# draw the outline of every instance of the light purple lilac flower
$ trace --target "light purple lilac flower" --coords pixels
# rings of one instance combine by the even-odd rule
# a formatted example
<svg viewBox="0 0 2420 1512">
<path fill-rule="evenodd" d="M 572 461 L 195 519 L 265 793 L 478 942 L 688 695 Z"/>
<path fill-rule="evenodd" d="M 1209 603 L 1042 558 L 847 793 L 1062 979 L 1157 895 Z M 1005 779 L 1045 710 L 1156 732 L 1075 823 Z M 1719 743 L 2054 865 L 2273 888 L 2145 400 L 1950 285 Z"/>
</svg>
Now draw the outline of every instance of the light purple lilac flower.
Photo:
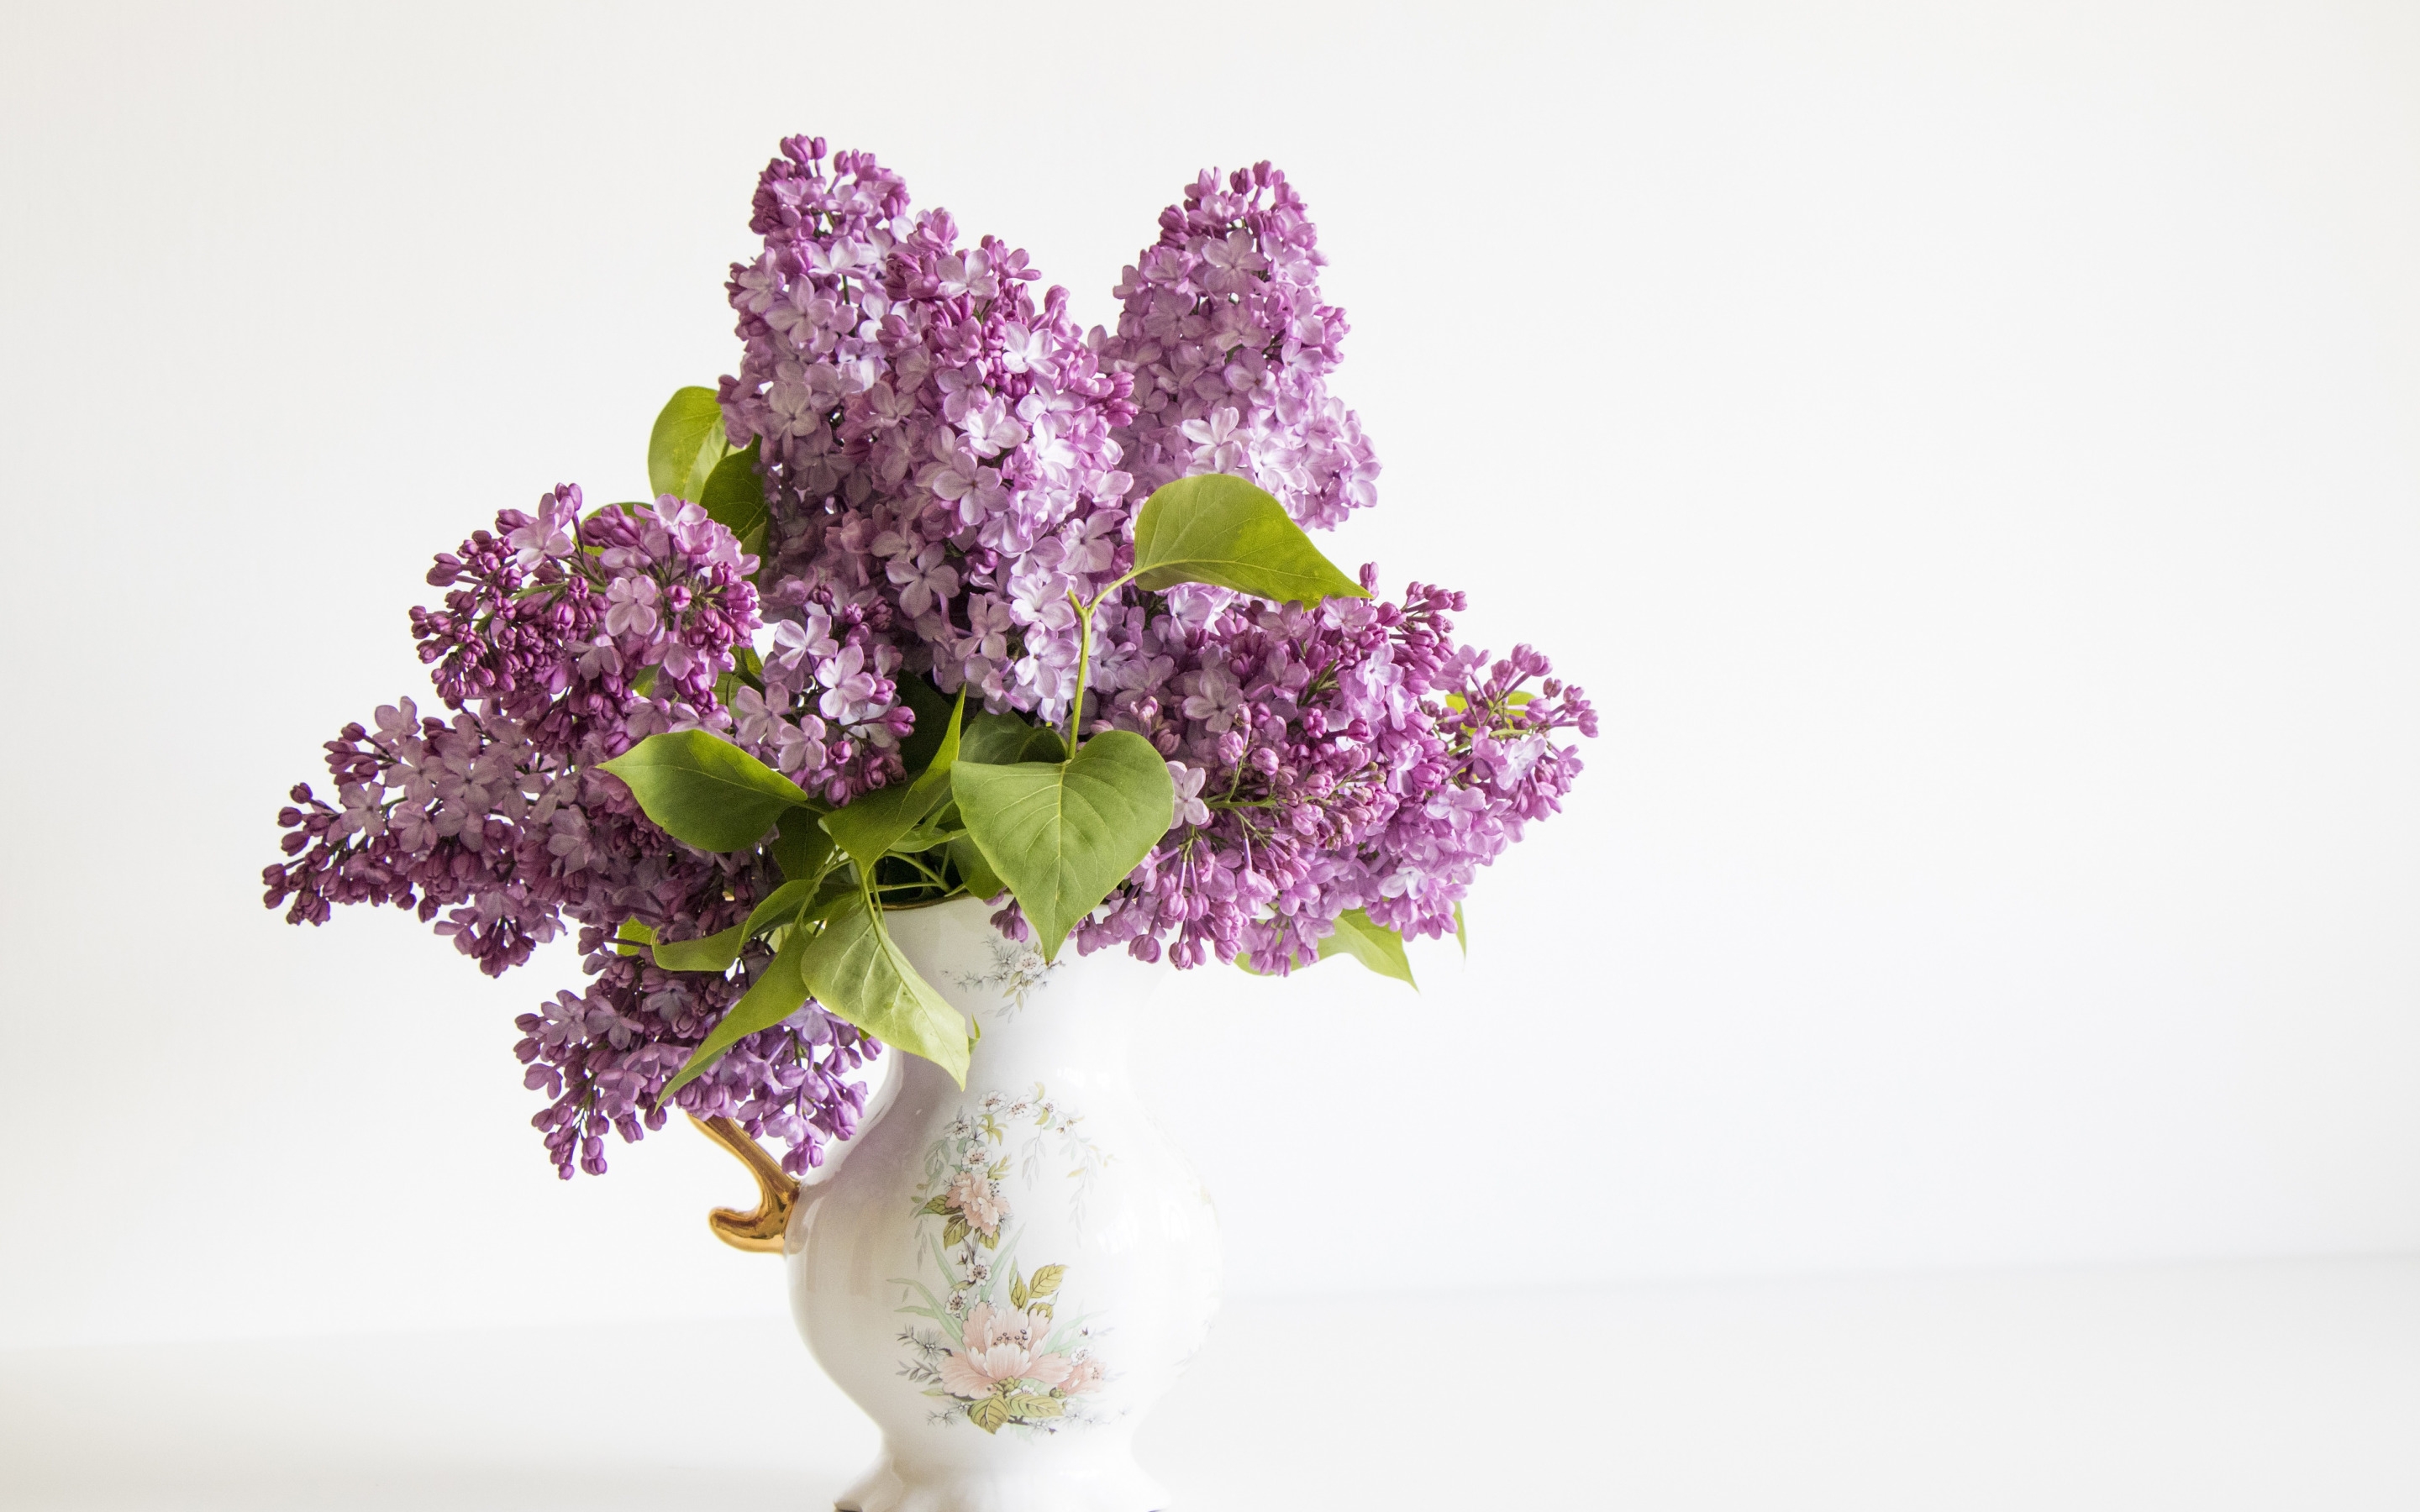
<svg viewBox="0 0 2420 1512">
<path fill-rule="evenodd" d="M 597 765 L 651 733 L 700 727 L 731 740 L 835 806 L 900 779 L 918 705 L 950 694 L 1057 725 L 1076 695 L 1078 613 L 1131 565 L 1133 512 L 1162 483 L 1206 471 L 1250 478 L 1312 529 L 1373 503 L 1378 465 L 1355 415 L 1326 390 L 1347 324 L 1318 294 L 1316 234 L 1291 185 L 1269 165 L 1196 179 L 1120 283 L 1117 329 L 1080 334 L 1057 286 L 1035 299 L 1027 255 L 989 237 L 966 246 L 945 211 L 910 215 L 905 184 L 870 156 L 792 137 L 760 177 L 752 224 L 763 248 L 728 284 L 743 351 L 720 391 L 729 437 L 754 449 L 769 513 L 759 560 L 690 500 L 582 513 L 579 489 L 563 486 L 440 557 L 429 581 L 450 592 L 411 624 L 450 719 L 425 717 L 406 699 L 328 743 L 334 803 L 297 785 L 266 898 L 296 922 L 323 922 L 338 902 L 410 906 L 494 975 L 575 925 L 590 982 L 520 1018 L 527 1082 L 551 1100 L 535 1120 L 561 1173 L 604 1170 L 603 1136 L 661 1126 L 660 1089 L 768 957 L 753 945 L 736 977 L 665 972 L 613 944 L 626 923 L 687 939 L 735 924 L 780 879 L 764 856 L 705 855 L 670 839 Z M 1268 972 L 1308 963 L 1348 908 L 1411 937 L 1445 933 L 1474 874 L 1559 804 L 1582 764 L 1559 733 L 1596 733 L 1593 709 L 1526 646 L 1497 661 L 1450 639 L 1461 595 L 1414 583 L 1403 600 L 1272 607 L 1212 587 L 1121 591 L 1097 610 L 1086 728 L 1134 730 L 1166 757 L 1178 801 L 1171 832 L 1078 932 L 1077 944 L 1187 966 L 1241 958 Z M 785 1165 L 802 1171 L 855 1129 L 864 1090 L 846 1077 L 880 1047 L 811 1001 L 783 1025 L 747 1038 L 674 1100 L 788 1144 Z"/>
<path fill-rule="evenodd" d="M 658 970 L 614 952 L 608 935 L 628 919 L 678 938 L 727 928 L 779 880 L 761 858 L 709 856 L 675 841 L 639 814 L 625 785 L 593 767 L 659 730 L 732 727 L 719 689 L 758 623 L 752 560 L 696 505 L 672 498 L 635 511 L 608 508 L 581 518 L 581 491 L 566 486 L 542 498 L 535 516 L 511 511 L 438 561 L 429 580 L 450 590 L 441 609 L 414 609 L 412 629 L 453 718 L 424 717 L 409 698 L 377 711 L 373 729 L 349 724 L 327 746 L 336 804 L 298 784 L 280 819 L 289 861 L 265 870 L 266 900 L 295 922 L 324 923 L 334 903 L 386 903 L 412 909 L 495 976 L 575 924 L 592 982 L 520 1021 L 529 1083 L 552 1100 L 535 1119 L 561 1174 L 603 1171 L 606 1131 L 632 1139 L 665 1120 L 653 1100 L 745 983 Z M 819 1163 L 825 1143 L 853 1131 L 863 1089 L 841 1078 L 879 1047 L 812 1003 L 676 1093 L 675 1103 L 700 1117 L 722 1115 L 787 1143 L 793 1170 Z M 792 769 L 848 765 L 818 729 L 792 755 Z"/>
<path fill-rule="evenodd" d="M 1355 414 L 1328 393 L 1326 378 L 1341 361 L 1340 344 L 1349 329 L 1342 310 L 1322 301 L 1316 272 L 1325 262 L 1305 207 L 1282 174 L 1264 162 L 1230 175 L 1223 187 L 1208 169 L 1161 216 L 1160 239 L 1127 268 L 1114 292 L 1125 306 L 1114 333 L 1095 331 L 1093 339 L 1108 372 L 1131 376 L 1135 419 L 1115 432 L 1140 498 L 1173 479 L 1204 471 L 1241 475 L 1276 496 L 1306 528 L 1333 527 L 1354 510 L 1373 504 L 1379 466 Z"/>
<path fill-rule="evenodd" d="M 1462 595 L 1415 582 L 1402 602 L 1329 599 L 1314 609 L 1236 599 L 1202 625 L 1169 613 L 1147 617 L 1140 639 L 1159 671 L 1149 685 L 1124 687 L 1093 728 L 1134 730 L 1170 759 L 1179 811 L 1169 835 L 1076 935 L 1080 952 L 1124 942 L 1135 956 L 1186 966 L 1243 957 L 1266 973 L 1310 963 L 1343 911 L 1357 908 L 1406 937 L 1435 937 L 1455 930 L 1454 912 L 1478 871 L 1519 839 L 1526 824 L 1556 811 L 1583 764 L 1557 733 L 1596 733 L 1596 716 L 1581 690 L 1553 678 L 1546 659 L 1524 645 L 1498 661 L 1452 640 L 1450 613 L 1465 607 Z M 997 917 L 1021 938 L 1023 922 L 1013 903 Z"/>
<path fill-rule="evenodd" d="M 967 248 L 945 211 L 908 216 L 905 184 L 865 153 L 827 154 L 820 139 L 792 138 L 762 177 L 753 225 L 765 243 L 755 263 L 735 266 L 729 288 L 744 348 L 739 374 L 721 384 L 727 428 L 736 443 L 758 442 L 773 514 L 765 579 L 775 616 L 813 600 L 830 611 L 887 612 L 899 671 L 929 676 L 945 694 L 966 687 L 988 707 L 1061 719 L 1075 690 L 1078 635 L 1068 593 L 1093 597 L 1130 562 L 1128 510 L 1137 500 L 1111 431 L 1132 418 L 1125 378 L 1109 374 L 1067 314 L 1063 288 L 1033 299 L 1027 255 L 989 237 Z M 850 691 L 837 702 L 859 713 L 883 707 Z"/>
</svg>

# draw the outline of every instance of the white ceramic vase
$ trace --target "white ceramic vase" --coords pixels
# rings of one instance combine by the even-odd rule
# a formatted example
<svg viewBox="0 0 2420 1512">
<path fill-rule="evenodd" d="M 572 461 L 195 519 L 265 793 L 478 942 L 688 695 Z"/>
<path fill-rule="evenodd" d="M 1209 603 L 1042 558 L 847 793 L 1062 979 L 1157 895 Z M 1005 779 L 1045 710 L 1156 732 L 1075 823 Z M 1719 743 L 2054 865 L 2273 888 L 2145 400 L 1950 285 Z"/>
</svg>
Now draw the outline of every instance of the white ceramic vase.
<svg viewBox="0 0 2420 1512">
<path fill-rule="evenodd" d="M 1167 1496 L 1132 1458 L 1139 1421 L 1202 1343 L 1218 1301 L 1219 1252 L 1215 1208 L 1197 1177 L 1140 1104 L 1126 1068 L 1131 1026 L 1169 971 L 1113 950 L 1078 958 L 1071 945 L 1053 964 L 991 928 L 987 904 L 962 900 L 886 916 L 893 936 L 919 971 L 983 1030 L 963 1090 L 929 1061 L 901 1055 L 859 1133 L 801 1187 L 782 1239 L 795 1319 L 817 1362 L 883 1430 L 882 1459 L 836 1502 L 843 1512 L 1160 1512 Z"/>
</svg>

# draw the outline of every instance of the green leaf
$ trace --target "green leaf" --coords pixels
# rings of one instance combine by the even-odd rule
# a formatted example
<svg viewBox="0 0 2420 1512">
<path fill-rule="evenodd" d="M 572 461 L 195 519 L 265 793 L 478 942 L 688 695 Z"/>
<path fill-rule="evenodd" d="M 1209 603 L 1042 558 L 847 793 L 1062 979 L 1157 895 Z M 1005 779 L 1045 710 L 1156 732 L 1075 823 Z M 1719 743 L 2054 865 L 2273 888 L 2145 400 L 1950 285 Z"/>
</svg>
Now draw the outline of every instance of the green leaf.
<svg viewBox="0 0 2420 1512">
<path fill-rule="evenodd" d="M 710 517 L 725 526 L 739 539 L 743 551 L 754 553 L 770 518 L 763 481 L 755 469 L 762 442 L 752 440 L 747 448 L 723 455 L 705 481 L 697 500 Z"/>
<path fill-rule="evenodd" d="M 940 810 L 892 844 L 889 854 L 895 856 L 918 854 L 944 847 L 964 837 L 964 826 L 956 822 L 955 806 L 945 803 Z"/>
<path fill-rule="evenodd" d="M 1173 815 L 1173 790 L 1164 761 L 1147 740 L 1120 729 L 1094 736 L 1065 763 L 979 764 L 960 761 L 953 771 L 954 786 L 962 816 L 982 856 L 1017 899 L 1046 960 L 1055 960 L 1056 951 L 1078 922 L 1094 910 L 1167 832 Z"/>
<path fill-rule="evenodd" d="M 724 972 L 733 963 L 750 935 L 744 923 L 707 936 L 677 941 L 658 941 L 650 951 L 655 964 L 665 970 L 691 972 Z"/>
<path fill-rule="evenodd" d="M 822 817 L 822 825 L 867 875 L 879 858 L 942 803 L 951 794 L 951 772 L 960 747 L 959 718 L 965 702 L 962 689 L 955 706 L 949 711 L 941 740 L 927 768 L 912 780 L 865 794 L 853 802 Z"/>
<path fill-rule="evenodd" d="M 1230 588 L 1273 602 L 1299 601 L 1311 605 L 1327 596 L 1368 598 L 1371 594 L 1329 562 L 1272 496 L 1239 477 L 1212 473 L 1180 479 L 1159 487 L 1145 502 L 1136 521 L 1133 582 L 1146 590 L 1161 590 L 1184 583 L 1203 583 Z"/>
<path fill-rule="evenodd" d="M 951 717 L 952 699 L 936 688 L 925 677 L 906 674 L 897 679 L 900 699 L 914 711 L 916 723 L 910 733 L 901 742 L 900 752 L 906 772 L 923 771 L 930 764 L 944 735 L 944 721 Z"/>
<path fill-rule="evenodd" d="M 601 766 L 627 783 L 648 818 L 679 840 L 706 851 L 730 852 L 750 848 L 788 808 L 813 805 L 809 796 L 794 783 L 733 745 L 702 730 L 650 736 Z"/>
<path fill-rule="evenodd" d="M 1005 1406 L 1011 1417 L 1025 1419 L 1057 1417 L 1063 1413 L 1065 1404 L 1063 1398 L 1043 1395 L 1017 1395 L 1006 1398 Z"/>
<path fill-rule="evenodd" d="M 655 937 L 652 929 L 633 919 L 624 919 L 617 928 L 615 948 L 618 954 L 628 956 L 639 955 L 643 949 L 652 946 Z"/>
<path fill-rule="evenodd" d="M 799 969 L 805 983 L 824 1008 L 892 1046 L 936 1062 L 963 1087 L 970 1051 L 966 1019 L 906 962 L 861 891 L 841 902 L 802 955 Z"/>
<path fill-rule="evenodd" d="M 945 1247 L 954 1247 L 964 1240 L 971 1230 L 970 1223 L 964 1216 L 956 1216 L 950 1219 L 945 1226 L 942 1242 Z"/>
<path fill-rule="evenodd" d="M 947 1194 L 932 1197 L 920 1211 L 921 1214 L 946 1215 L 951 1210 Z"/>
<path fill-rule="evenodd" d="M 776 1025 L 798 1011 L 810 994 L 799 968 L 811 942 L 802 932 L 793 933 L 741 998 L 725 1014 L 659 1096 L 658 1106 L 663 1106 L 679 1088 L 701 1073 L 740 1039 Z"/>
<path fill-rule="evenodd" d="M 1010 1294 L 1011 1305 L 1021 1312 L 1028 1304 L 1031 1295 L 1025 1283 L 1013 1267 Z"/>
<path fill-rule="evenodd" d="M 814 880 L 824 872 L 835 846 L 812 810 L 791 810 L 783 816 L 777 839 L 768 850 L 786 881 Z"/>
<path fill-rule="evenodd" d="M 1066 1267 L 1063 1264 L 1052 1264 L 1038 1268 L 1031 1279 L 1030 1288 L 1031 1295 L 1035 1298 L 1046 1298 L 1055 1294 L 1063 1282 Z"/>
<path fill-rule="evenodd" d="M 790 921 L 797 925 L 756 980 L 694 1053 L 659 1100 L 659 1103 L 709 1065 L 738 1039 L 773 1026 L 796 1011 L 809 995 L 809 949 L 822 938 L 811 930 L 851 903 L 861 904 L 862 898 L 856 888 L 838 877 L 830 877 L 800 903 L 808 884 L 786 883 L 755 908 L 740 931 L 748 934 Z"/>
<path fill-rule="evenodd" d="M 966 721 L 959 760 L 1002 765 L 1032 762 L 1059 763 L 1065 758 L 1063 744 L 1056 731 L 1033 724 L 1013 714 L 985 712 Z"/>
<path fill-rule="evenodd" d="M 1467 939 L 1462 905 L 1458 901 L 1453 906 L 1452 912 L 1455 927 L 1455 935 L 1463 956 L 1466 960 L 1467 952 Z"/>
<path fill-rule="evenodd" d="M 970 838 L 962 836 L 949 843 L 948 856 L 970 895 L 986 901 L 997 898 L 1008 889 Z"/>
<path fill-rule="evenodd" d="M 666 970 L 723 972 L 729 968 L 748 940 L 789 920 L 815 898 L 818 888 L 814 881 L 791 881 L 782 884 L 758 903 L 743 923 L 706 937 L 685 941 L 655 943 L 652 955 L 656 964 Z"/>
<path fill-rule="evenodd" d="M 1373 971 L 1417 987 L 1405 953 L 1404 943 L 1398 933 L 1375 923 L 1362 908 L 1347 909 L 1338 917 L 1335 933 L 1319 943 L 1318 953 L 1321 960 L 1347 953 Z"/>
<path fill-rule="evenodd" d="M 730 449 L 716 390 L 700 387 L 686 387 L 676 391 L 657 417 L 650 437 L 647 458 L 651 495 L 671 494 L 692 501 L 698 500 L 710 474 Z"/>
<path fill-rule="evenodd" d="M 970 1421 L 988 1434 L 997 1434 L 998 1430 L 1008 1423 L 1012 1414 L 1005 1395 L 995 1394 L 985 1397 L 969 1405 L 967 1411 Z"/>
<path fill-rule="evenodd" d="M 1527 691 L 1516 690 L 1503 696 L 1507 707 L 1518 707 L 1532 702 L 1534 695 Z M 1450 711 L 1458 713 L 1469 707 L 1466 698 L 1461 692 L 1448 692 L 1445 696 L 1445 702 Z"/>
</svg>

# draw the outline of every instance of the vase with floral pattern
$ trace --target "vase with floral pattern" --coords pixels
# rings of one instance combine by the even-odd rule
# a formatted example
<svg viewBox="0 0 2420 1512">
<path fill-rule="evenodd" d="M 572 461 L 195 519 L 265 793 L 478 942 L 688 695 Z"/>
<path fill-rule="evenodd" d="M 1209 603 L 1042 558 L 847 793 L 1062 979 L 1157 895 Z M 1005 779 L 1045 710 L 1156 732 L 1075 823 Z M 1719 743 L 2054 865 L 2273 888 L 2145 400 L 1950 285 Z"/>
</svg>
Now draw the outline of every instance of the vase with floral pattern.
<svg viewBox="0 0 2420 1512">
<path fill-rule="evenodd" d="M 835 1504 L 844 1512 L 1160 1512 L 1167 1497 L 1132 1458 L 1132 1441 L 1141 1417 L 1203 1341 L 1218 1298 L 1219 1252 L 1216 1213 L 1205 1189 L 1140 1103 L 1125 1064 L 1131 1026 L 1169 971 L 1113 950 L 1078 958 L 1071 944 L 1053 964 L 991 927 L 989 905 L 965 899 L 888 915 L 891 933 L 915 967 L 982 1030 L 963 1089 L 928 1060 L 899 1055 L 857 1134 L 800 1186 L 777 1241 L 787 1260 L 794 1318 L 818 1363 L 883 1430 L 882 1459 Z M 723 1212 L 716 1225 L 730 1239 L 748 1220 Z"/>
</svg>

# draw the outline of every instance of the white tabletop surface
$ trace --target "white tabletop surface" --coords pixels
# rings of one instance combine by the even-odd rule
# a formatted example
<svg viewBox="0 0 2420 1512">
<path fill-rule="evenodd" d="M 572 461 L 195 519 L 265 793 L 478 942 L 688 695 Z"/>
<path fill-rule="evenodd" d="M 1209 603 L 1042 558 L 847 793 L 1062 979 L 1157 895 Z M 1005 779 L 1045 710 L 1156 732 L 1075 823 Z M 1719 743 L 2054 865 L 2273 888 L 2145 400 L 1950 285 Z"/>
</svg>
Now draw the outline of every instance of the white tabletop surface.
<svg viewBox="0 0 2420 1512">
<path fill-rule="evenodd" d="M 1691 1284 L 1230 1304 L 1211 1347 L 1142 1432 L 1141 1457 L 1172 1489 L 1178 1512 L 1478 1508 L 2215 1509 L 2420 1509 L 2420 1258 Z M 33 1508 L 821 1508 L 875 1450 L 873 1428 L 821 1378 L 779 1317 L 703 1322 L 601 1321 L 583 1327 L 0 1352 L 0 1505 Z"/>
</svg>

